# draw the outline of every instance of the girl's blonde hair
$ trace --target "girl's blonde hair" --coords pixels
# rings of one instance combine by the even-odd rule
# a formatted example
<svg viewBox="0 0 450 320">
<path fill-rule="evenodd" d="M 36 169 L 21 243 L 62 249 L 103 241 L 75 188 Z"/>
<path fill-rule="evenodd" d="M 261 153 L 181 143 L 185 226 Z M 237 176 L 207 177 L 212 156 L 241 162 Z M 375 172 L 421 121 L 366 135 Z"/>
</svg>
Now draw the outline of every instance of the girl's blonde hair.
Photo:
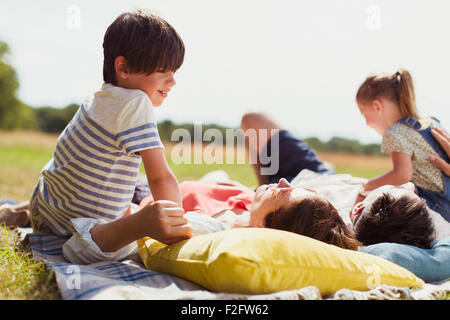
<svg viewBox="0 0 450 320">
<path fill-rule="evenodd" d="M 421 124 L 421 128 L 427 127 L 430 125 L 431 121 L 429 117 L 421 115 L 416 106 L 413 80 L 410 73 L 406 69 L 400 68 L 398 71 L 392 74 L 384 73 L 375 73 L 366 78 L 359 88 L 356 95 L 356 102 L 363 104 L 370 104 L 374 99 L 383 98 L 389 100 L 395 103 L 399 106 L 400 113 L 405 117 L 413 117 Z"/>
</svg>

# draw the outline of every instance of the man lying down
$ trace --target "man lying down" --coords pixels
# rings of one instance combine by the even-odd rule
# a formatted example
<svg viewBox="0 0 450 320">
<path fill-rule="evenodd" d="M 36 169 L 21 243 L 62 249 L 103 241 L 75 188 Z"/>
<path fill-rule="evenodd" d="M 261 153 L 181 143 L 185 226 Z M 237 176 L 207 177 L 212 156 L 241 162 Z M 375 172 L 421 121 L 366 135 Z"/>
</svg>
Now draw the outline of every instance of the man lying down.
<svg viewBox="0 0 450 320">
<path fill-rule="evenodd" d="M 365 198 L 360 195 L 365 179 L 352 177 L 345 174 L 322 175 L 305 168 L 290 182 L 283 178 L 277 183 L 263 184 L 254 191 L 236 182 L 230 180 L 225 172 L 213 172 L 199 181 L 187 181 L 180 184 L 185 217 L 192 228 L 194 236 L 240 227 L 262 227 L 279 229 L 293 232 L 347 249 L 357 250 L 360 246 L 383 242 L 393 242 L 413 245 L 420 248 L 430 248 L 431 241 L 450 236 L 450 224 L 438 214 L 428 209 L 424 201 L 413 192 L 414 186 L 410 183 L 398 187 L 384 186 L 369 192 Z M 87 264 L 105 260 L 139 259 L 135 242 L 115 252 L 102 252 L 91 238 L 90 229 L 97 223 L 106 223 L 106 221 L 88 218 L 72 219 L 76 232 L 64 245 L 63 252 L 66 259 L 76 264 Z M 140 208 L 152 202 L 153 198 L 149 195 L 141 201 Z"/>
<path fill-rule="evenodd" d="M 390 242 L 413 245 L 419 248 L 429 248 L 433 240 L 450 236 L 449 223 L 441 216 L 428 209 L 425 202 L 414 193 L 414 186 L 410 183 L 398 187 L 384 186 L 371 191 L 363 192 L 364 179 L 338 174 L 326 167 L 309 145 L 295 137 L 289 132 L 263 114 L 251 113 L 243 116 L 241 124 L 243 131 L 253 130 L 257 132 L 257 140 L 247 140 L 246 146 L 251 158 L 256 154 L 256 161 L 252 162 L 260 185 L 255 191 L 231 181 L 227 176 L 220 178 L 208 176 L 198 182 L 184 182 L 180 186 L 185 217 L 193 229 L 193 236 L 238 227 L 266 227 L 290 231 L 317 239 L 343 248 L 357 250 L 359 246 L 382 242 Z M 93 241 L 89 231 L 94 225 L 105 221 L 94 219 L 77 218 L 72 220 L 76 232 L 65 245 L 63 251 L 66 258 L 74 263 L 88 263 L 104 260 L 121 260 L 136 252 L 136 244 L 133 243 L 115 252 L 102 252 Z M 262 174 L 267 164 L 260 161 L 264 155 L 272 158 L 272 162 L 279 165 L 275 172 Z M 140 202 L 141 208 L 152 201 L 150 197 Z"/>
</svg>

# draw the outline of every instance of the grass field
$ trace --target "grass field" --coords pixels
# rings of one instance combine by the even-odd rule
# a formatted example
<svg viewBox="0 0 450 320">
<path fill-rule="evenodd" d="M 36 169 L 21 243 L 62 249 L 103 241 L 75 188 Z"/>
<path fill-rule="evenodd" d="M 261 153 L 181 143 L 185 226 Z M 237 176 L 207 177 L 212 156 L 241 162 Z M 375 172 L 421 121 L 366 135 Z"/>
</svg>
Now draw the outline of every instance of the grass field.
<svg viewBox="0 0 450 320">
<path fill-rule="evenodd" d="M 0 198 L 9 198 L 20 202 L 28 199 L 39 175 L 41 169 L 51 157 L 58 136 L 39 132 L 26 132 L 22 131 L 14 132 L 0 131 Z M 168 162 L 179 181 L 194 180 L 213 170 L 225 170 L 231 178 L 251 187 L 257 185 L 257 181 L 250 164 L 203 164 L 199 165 L 175 164 L 171 161 L 171 146 L 167 145 L 165 150 Z M 346 173 L 356 176 L 368 178 L 381 174 L 391 167 L 391 163 L 389 157 L 376 157 L 335 153 L 319 153 L 319 157 L 323 160 L 334 164 L 337 173 Z"/>
<path fill-rule="evenodd" d="M 51 157 L 58 136 L 36 132 L 10 132 L 0 131 L 0 199 L 10 198 L 19 202 L 28 200 L 32 190 L 39 176 L 40 170 Z M 20 244 L 17 231 L 1 227 L 0 232 L 0 299 L 60 299 L 59 293 L 52 272 L 45 269 L 44 265 L 33 261 L 26 247 Z M 227 172 L 232 180 L 236 180 L 250 187 L 256 186 L 257 182 L 250 164 L 223 165 L 219 164 L 185 165 L 176 165 L 171 160 L 171 146 L 166 146 L 166 153 L 169 164 L 179 181 L 194 180 L 213 170 L 223 170 Z M 319 153 L 320 158 L 333 164 L 338 173 L 347 173 L 357 176 L 369 178 L 384 172 L 391 167 L 390 159 L 385 157 L 372 157 L 357 155 L 326 153 Z"/>
</svg>

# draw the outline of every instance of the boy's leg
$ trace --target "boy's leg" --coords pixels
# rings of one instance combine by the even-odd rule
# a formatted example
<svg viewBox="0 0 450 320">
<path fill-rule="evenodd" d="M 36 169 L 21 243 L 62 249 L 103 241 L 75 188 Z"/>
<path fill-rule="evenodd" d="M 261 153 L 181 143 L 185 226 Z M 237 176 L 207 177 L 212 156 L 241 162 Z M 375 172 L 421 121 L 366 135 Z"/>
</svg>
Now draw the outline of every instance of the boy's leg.
<svg viewBox="0 0 450 320">
<path fill-rule="evenodd" d="M 329 170 L 319 158 L 313 149 L 306 143 L 293 136 L 289 131 L 284 129 L 278 124 L 272 120 L 266 115 L 259 113 L 248 113 L 243 116 L 241 123 L 241 127 L 244 132 L 249 129 L 254 129 L 258 131 L 262 129 L 266 129 L 266 134 L 258 138 L 256 143 L 249 140 L 246 141 L 246 145 L 250 153 L 255 152 L 260 155 L 267 151 L 268 154 L 272 148 L 272 140 L 279 143 L 279 169 L 277 173 L 269 176 L 265 175 L 261 175 L 261 164 L 258 158 L 253 167 L 260 184 L 271 183 L 276 183 L 280 178 L 285 178 L 290 182 L 302 169 L 309 169 L 318 173 L 327 173 L 331 174 L 335 172 Z M 278 139 L 272 139 L 278 134 Z"/>
</svg>

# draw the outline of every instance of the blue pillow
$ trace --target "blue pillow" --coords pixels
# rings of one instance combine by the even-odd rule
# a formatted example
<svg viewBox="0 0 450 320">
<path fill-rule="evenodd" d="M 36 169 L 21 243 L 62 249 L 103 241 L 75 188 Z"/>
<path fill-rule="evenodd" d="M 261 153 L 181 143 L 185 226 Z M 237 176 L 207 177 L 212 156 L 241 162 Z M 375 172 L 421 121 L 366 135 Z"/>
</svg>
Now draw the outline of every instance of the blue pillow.
<svg viewBox="0 0 450 320">
<path fill-rule="evenodd" d="M 444 280 L 450 277 L 450 236 L 439 240 L 432 241 L 431 249 L 423 249 L 410 245 L 394 243 L 380 243 L 360 248 L 360 251 L 378 256 L 386 259 L 401 266 L 410 271 L 426 282 L 434 282 Z"/>
</svg>

